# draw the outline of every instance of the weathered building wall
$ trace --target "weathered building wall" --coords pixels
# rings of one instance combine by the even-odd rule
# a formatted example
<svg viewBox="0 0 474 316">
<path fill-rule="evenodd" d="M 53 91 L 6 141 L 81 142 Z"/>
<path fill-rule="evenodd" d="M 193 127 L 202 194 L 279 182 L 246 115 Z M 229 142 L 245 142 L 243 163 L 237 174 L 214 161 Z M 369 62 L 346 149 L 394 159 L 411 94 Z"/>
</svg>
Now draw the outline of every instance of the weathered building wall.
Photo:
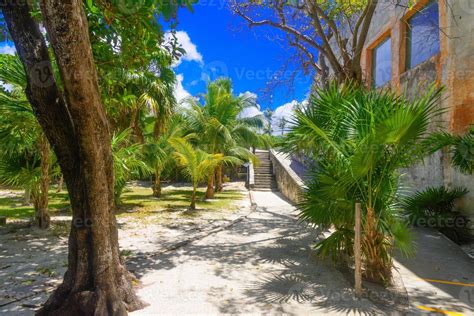
<svg viewBox="0 0 474 316">
<path fill-rule="evenodd" d="M 468 0 L 458 0 L 456 1 L 450 1 L 450 8 L 445 16 L 448 26 L 446 40 L 446 55 L 443 57 L 442 82 L 447 88 L 447 99 L 449 130 L 456 134 L 464 134 L 468 129 L 470 125 L 474 124 L 474 1 Z M 472 217 L 471 230 L 474 236 L 474 176 L 470 175 L 464 175 L 449 166 L 445 168 L 445 182 L 447 185 L 467 187 L 470 191 L 469 195 L 459 203 L 459 207 Z"/>
<path fill-rule="evenodd" d="M 443 129 L 452 133 L 460 135 L 465 133 L 474 122 L 474 0 L 439 0 L 440 46 L 440 53 L 411 69 L 406 70 L 406 21 L 431 1 L 419 0 L 414 8 L 408 8 L 406 0 L 398 6 L 394 5 L 395 1 L 380 1 L 371 25 L 365 47 L 362 54 L 361 64 L 364 71 L 364 78 L 368 83 L 372 82 L 372 51 L 389 35 L 391 39 L 391 82 L 387 85 L 399 92 L 414 98 L 424 92 L 426 86 L 434 82 L 445 87 L 445 91 L 440 106 L 446 109 L 446 113 L 443 118 Z M 464 175 L 452 168 L 448 155 L 441 151 L 429 157 L 422 163 L 404 171 L 406 175 L 406 182 L 415 189 L 422 189 L 428 186 L 464 186 L 470 190 L 469 196 L 459 203 L 459 207 L 473 219 L 472 231 L 474 236 L 474 177 L 470 175 Z M 432 122 L 431 128 L 436 128 L 436 122 Z"/>
</svg>

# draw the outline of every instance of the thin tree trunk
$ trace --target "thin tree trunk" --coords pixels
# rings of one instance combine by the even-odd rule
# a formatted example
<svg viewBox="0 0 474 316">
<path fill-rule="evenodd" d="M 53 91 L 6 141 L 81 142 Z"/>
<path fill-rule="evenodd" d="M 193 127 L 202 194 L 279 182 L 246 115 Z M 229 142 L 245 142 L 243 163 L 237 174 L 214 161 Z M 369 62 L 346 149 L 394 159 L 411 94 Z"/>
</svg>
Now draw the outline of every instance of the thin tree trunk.
<svg viewBox="0 0 474 316">
<path fill-rule="evenodd" d="M 215 191 L 218 192 L 222 192 L 223 188 L 223 165 L 221 164 L 220 163 L 216 169 L 216 182 Z"/>
<path fill-rule="evenodd" d="M 161 184 L 161 168 L 156 168 L 155 171 L 155 177 L 153 185 L 153 196 L 159 198 L 161 197 L 161 189 L 162 191 Z M 158 117 L 154 119 L 156 120 L 155 121 L 153 133 L 153 138 L 154 138 L 156 142 L 159 138 L 161 134 L 161 126 L 159 122 L 159 118 Z"/>
<path fill-rule="evenodd" d="M 100 97 L 96 72 L 91 50 L 86 17 L 80 0 L 44 0 L 40 3 L 43 18 L 61 75 L 67 103 L 55 81 L 47 47 L 37 23 L 31 16 L 28 1 L 12 1 L 0 2 L 7 25 L 27 75 L 28 84 L 26 95 L 43 130 L 55 151 L 69 191 L 73 216 L 69 241 L 68 268 L 62 282 L 37 315 L 122 315 L 145 306 L 134 294 L 132 286 L 132 275 L 127 272 L 120 258 L 117 227 L 114 212 L 114 176 L 108 123 Z"/>
<path fill-rule="evenodd" d="M 27 206 L 31 205 L 31 188 L 26 188 L 24 193 L 23 200 L 23 206 Z"/>
<path fill-rule="evenodd" d="M 134 109 L 136 110 L 133 110 L 131 122 L 131 126 L 130 126 L 133 132 L 133 134 L 137 143 L 143 144 L 145 141 L 143 133 L 141 129 L 140 130 L 139 113 L 139 109 Z"/>
<path fill-rule="evenodd" d="M 191 200 L 190 210 L 195 210 L 196 208 L 196 196 L 197 186 L 195 185 L 193 185 L 193 190 Z"/>
<path fill-rule="evenodd" d="M 157 170 L 159 169 L 155 170 L 155 176 L 153 186 L 153 196 L 160 199 L 162 191 L 161 182 L 161 170 Z"/>
<path fill-rule="evenodd" d="M 213 199 L 215 194 L 214 187 L 214 181 L 215 175 L 213 171 L 208 177 L 208 180 L 206 193 L 205 198 L 208 199 Z"/>
<path fill-rule="evenodd" d="M 48 213 L 48 195 L 50 180 L 49 176 L 50 162 L 50 147 L 48 141 L 45 136 L 41 136 L 39 143 L 41 160 L 40 167 L 41 171 L 40 182 L 40 187 L 35 198 L 35 222 L 37 227 L 44 229 L 48 228 L 50 224 L 50 217 Z"/>
<path fill-rule="evenodd" d="M 57 191 L 55 192 L 59 193 L 63 190 L 64 178 L 62 174 L 59 179 L 58 184 Z"/>
</svg>

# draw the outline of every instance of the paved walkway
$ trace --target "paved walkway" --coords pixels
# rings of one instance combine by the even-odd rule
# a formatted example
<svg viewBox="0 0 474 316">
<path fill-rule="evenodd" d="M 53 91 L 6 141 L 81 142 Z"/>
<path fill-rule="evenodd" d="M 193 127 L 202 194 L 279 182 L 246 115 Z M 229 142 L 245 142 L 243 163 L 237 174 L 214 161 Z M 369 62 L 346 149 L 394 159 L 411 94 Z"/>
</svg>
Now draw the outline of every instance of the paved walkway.
<svg viewBox="0 0 474 316">
<path fill-rule="evenodd" d="M 253 196 L 258 208 L 246 219 L 226 230 L 192 243 L 177 250 L 160 256 L 148 262 L 141 262 L 136 271 L 142 273 L 143 288 L 139 290 L 139 295 L 151 305 L 132 315 L 162 314 L 184 315 L 189 314 L 218 314 L 223 313 L 311 315 L 384 314 L 368 300 L 354 301 L 351 287 L 339 272 L 330 266 L 314 258 L 311 248 L 313 233 L 297 223 L 294 208 L 278 195 L 272 192 L 254 192 Z"/>
<path fill-rule="evenodd" d="M 414 232 L 416 237 L 417 249 L 416 257 L 410 258 L 398 258 L 395 263 L 401 275 L 409 297 L 410 309 L 412 313 L 438 312 L 435 315 L 474 315 L 474 261 L 463 252 L 460 247 L 449 240 L 440 233 L 434 230 L 417 228 Z"/>
</svg>

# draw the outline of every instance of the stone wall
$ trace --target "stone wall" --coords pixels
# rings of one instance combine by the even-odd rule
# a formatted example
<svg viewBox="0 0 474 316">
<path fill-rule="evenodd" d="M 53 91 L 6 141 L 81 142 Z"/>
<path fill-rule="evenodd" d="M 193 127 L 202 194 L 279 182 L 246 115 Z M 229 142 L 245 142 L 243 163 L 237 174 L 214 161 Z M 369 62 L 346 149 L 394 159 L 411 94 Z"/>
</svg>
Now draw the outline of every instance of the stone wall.
<svg viewBox="0 0 474 316">
<path fill-rule="evenodd" d="M 290 167 L 291 161 L 285 154 L 272 150 L 270 151 L 270 156 L 272 163 L 273 169 L 273 173 L 275 177 L 279 191 L 284 195 L 287 199 L 296 204 L 300 201 L 304 188 L 304 184 L 302 180 Z"/>
<path fill-rule="evenodd" d="M 412 10 L 406 8 L 407 0 L 402 0 L 399 7 L 390 1 L 380 2 L 378 6 L 371 25 L 361 62 L 366 79 L 370 80 L 372 49 L 381 38 L 390 36 L 392 47 L 392 79 L 390 83 L 391 88 L 399 93 L 412 97 L 417 97 L 426 90 L 426 86 L 434 82 L 445 88 L 440 106 L 446 111 L 441 123 L 442 129 L 458 135 L 464 134 L 474 122 L 474 1 L 466 0 L 438 0 L 439 5 L 440 41 L 440 53 L 412 69 L 406 70 L 405 64 L 406 52 L 406 40 L 404 20 L 429 2 L 429 0 L 419 0 Z M 465 187 L 470 191 L 469 195 L 456 206 L 473 220 L 471 230 L 474 237 L 474 176 L 462 174 L 451 166 L 449 155 L 444 151 L 439 151 L 414 167 L 404 170 L 406 184 L 416 191 L 430 186 Z M 430 128 L 435 129 L 441 122 L 433 122 Z"/>
</svg>

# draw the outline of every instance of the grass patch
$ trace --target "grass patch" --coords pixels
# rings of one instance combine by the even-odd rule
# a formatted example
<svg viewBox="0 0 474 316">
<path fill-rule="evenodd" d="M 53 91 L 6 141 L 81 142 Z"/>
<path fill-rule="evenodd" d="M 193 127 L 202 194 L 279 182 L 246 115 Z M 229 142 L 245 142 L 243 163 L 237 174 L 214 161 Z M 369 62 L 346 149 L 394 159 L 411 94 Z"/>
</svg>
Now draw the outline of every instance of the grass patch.
<svg viewBox="0 0 474 316">
<path fill-rule="evenodd" d="M 164 189 L 161 198 L 156 198 L 152 196 L 152 191 L 150 188 L 136 187 L 128 189 L 122 196 L 122 203 L 119 208 L 122 214 L 138 216 L 149 213 L 171 213 L 186 210 L 190 204 L 192 189 L 188 187 Z M 242 200 L 245 196 L 240 192 L 235 190 L 231 190 L 217 193 L 214 200 L 204 201 L 205 189 L 200 189 L 197 193 L 197 201 L 196 206 L 199 211 L 236 210 L 236 201 Z M 131 213 L 122 213 L 128 210 L 137 210 L 137 212 Z"/>
<path fill-rule="evenodd" d="M 26 219 L 34 217 L 34 209 L 33 205 L 23 206 L 23 191 L 19 191 L 9 190 L 15 194 L 15 196 L 9 197 L 0 197 L 0 216 L 5 216 L 11 219 Z M 59 210 L 69 207 L 69 201 L 68 194 L 64 192 L 57 193 L 56 190 L 50 190 L 49 195 L 49 209 L 50 215 L 54 215 L 59 212 Z"/>
<path fill-rule="evenodd" d="M 170 188 L 164 188 L 162 196 L 160 199 L 153 197 L 151 188 L 137 187 L 128 187 L 122 196 L 122 203 L 118 208 L 118 215 L 131 215 L 138 216 L 153 213 L 167 213 L 180 212 L 187 209 L 190 204 L 192 190 L 190 187 Z M 208 201 L 204 200 L 205 188 L 200 188 L 197 193 L 197 212 L 206 211 L 232 211 L 237 209 L 236 202 L 244 198 L 244 194 L 240 191 L 232 190 L 216 193 L 215 199 Z M 15 196 L 4 197 L 0 197 L 0 216 L 5 216 L 11 219 L 28 219 L 34 217 L 34 208 L 32 205 L 26 206 L 22 205 L 23 201 L 23 191 L 19 191 L 10 190 Z M 51 216 L 60 215 L 60 211 L 69 207 L 69 200 L 66 192 L 57 193 L 56 190 L 50 190 L 49 195 L 49 211 Z M 58 227 L 59 234 L 63 235 L 64 227 Z M 133 213 L 127 213 L 128 209 L 137 211 Z"/>
</svg>

